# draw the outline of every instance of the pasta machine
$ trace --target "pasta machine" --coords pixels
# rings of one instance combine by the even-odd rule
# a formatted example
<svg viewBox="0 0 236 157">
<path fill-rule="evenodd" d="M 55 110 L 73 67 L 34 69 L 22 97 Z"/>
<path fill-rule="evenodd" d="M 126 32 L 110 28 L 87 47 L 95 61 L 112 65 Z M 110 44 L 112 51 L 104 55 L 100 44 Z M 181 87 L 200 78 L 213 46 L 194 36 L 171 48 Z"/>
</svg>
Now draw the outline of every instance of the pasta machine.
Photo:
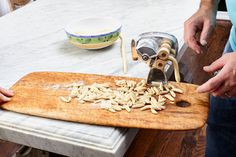
<svg viewBox="0 0 236 157">
<path fill-rule="evenodd" d="M 180 78 L 178 62 L 177 62 L 176 58 L 178 50 L 178 42 L 175 36 L 167 33 L 159 32 L 145 32 L 147 33 L 143 33 L 138 36 L 137 40 L 132 39 L 131 44 L 132 57 L 134 61 L 139 60 L 144 61 L 149 66 L 150 70 L 147 79 L 147 84 L 152 84 L 155 82 L 161 82 L 165 84 L 168 82 L 167 75 L 166 76 L 167 68 L 173 65 L 175 77 L 176 82 L 180 82 Z"/>
</svg>

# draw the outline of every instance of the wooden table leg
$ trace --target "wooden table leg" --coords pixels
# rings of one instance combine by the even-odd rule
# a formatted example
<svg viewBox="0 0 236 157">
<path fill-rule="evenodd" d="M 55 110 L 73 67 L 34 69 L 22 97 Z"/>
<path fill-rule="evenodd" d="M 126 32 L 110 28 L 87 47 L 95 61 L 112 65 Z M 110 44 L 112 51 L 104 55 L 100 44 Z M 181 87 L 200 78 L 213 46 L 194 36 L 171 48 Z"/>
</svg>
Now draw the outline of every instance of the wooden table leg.
<svg viewBox="0 0 236 157">
<path fill-rule="evenodd" d="M 13 156 L 16 152 L 21 146 L 21 145 L 13 143 L 6 141 L 0 140 L 0 156 L 3 157 L 9 157 Z"/>
</svg>

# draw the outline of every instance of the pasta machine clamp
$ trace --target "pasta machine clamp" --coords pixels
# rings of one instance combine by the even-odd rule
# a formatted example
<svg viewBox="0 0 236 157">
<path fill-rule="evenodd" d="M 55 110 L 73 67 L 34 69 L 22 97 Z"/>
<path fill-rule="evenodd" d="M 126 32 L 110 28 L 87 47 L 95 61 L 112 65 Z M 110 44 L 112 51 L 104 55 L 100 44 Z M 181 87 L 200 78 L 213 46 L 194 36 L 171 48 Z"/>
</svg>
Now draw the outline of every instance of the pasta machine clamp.
<svg viewBox="0 0 236 157">
<path fill-rule="evenodd" d="M 147 79 L 147 84 L 151 85 L 155 82 L 161 82 L 165 84 L 168 82 L 166 71 L 167 65 L 172 65 L 174 66 L 175 78 L 176 82 L 180 82 L 180 78 L 178 62 L 177 62 L 176 58 L 178 50 L 178 42 L 175 36 L 167 33 L 159 32 L 145 32 L 147 33 L 143 33 L 138 36 L 137 40 L 132 39 L 131 43 L 131 47 L 132 55 L 133 60 L 140 60 L 146 62 L 150 69 Z"/>
</svg>

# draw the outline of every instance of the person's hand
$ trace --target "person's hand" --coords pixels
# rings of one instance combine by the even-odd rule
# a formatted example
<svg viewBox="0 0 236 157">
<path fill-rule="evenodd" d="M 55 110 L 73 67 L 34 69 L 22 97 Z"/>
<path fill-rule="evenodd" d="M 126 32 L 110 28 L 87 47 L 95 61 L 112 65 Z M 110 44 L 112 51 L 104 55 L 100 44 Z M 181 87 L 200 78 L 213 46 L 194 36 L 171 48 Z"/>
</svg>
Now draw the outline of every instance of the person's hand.
<svg viewBox="0 0 236 157">
<path fill-rule="evenodd" d="M 204 6 L 200 7 L 198 11 L 189 18 L 184 24 L 184 39 L 186 44 L 197 53 L 199 54 L 203 52 L 203 47 L 207 45 L 207 42 L 214 29 L 216 21 L 216 7 L 214 6 L 209 5 L 208 7 Z M 198 39 L 197 34 L 200 34 L 200 39 Z"/>
<path fill-rule="evenodd" d="M 15 94 L 10 90 L 5 89 L 1 87 L 0 88 L 0 103 L 7 102 L 11 100 L 11 98 L 9 97 L 11 97 Z"/>
<path fill-rule="evenodd" d="M 220 70 L 218 74 L 199 87 L 198 87 L 197 91 L 200 92 L 208 92 L 212 94 L 213 96 L 228 97 L 236 97 L 236 52 L 232 53 L 229 53 L 225 54 L 220 58 L 214 62 L 209 66 L 205 66 L 203 69 L 207 72 L 213 72 L 219 70 Z"/>
</svg>

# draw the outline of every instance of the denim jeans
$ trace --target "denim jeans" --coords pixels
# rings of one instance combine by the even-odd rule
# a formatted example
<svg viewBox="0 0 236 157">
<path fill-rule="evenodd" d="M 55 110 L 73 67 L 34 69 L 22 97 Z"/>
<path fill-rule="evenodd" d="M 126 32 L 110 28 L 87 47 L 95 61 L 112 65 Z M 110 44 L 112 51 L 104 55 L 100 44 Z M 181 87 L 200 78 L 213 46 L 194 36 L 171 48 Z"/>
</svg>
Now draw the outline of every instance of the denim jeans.
<svg viewBox="0 0 236 157">
<path fill-rule="evenodd" d="M 226 98 L 224 99 L 219 97 L 215 97 L 211 96 L 210 99 L 210 107 L 207 124 L 208 122 L 206 133 L 206 152 L 205 156 L 208 157 L 236 157 L 236 98 Z M 225 48 L 224 53 L 231 52 L 232 52 L 232 49 L 228 41 Z"/>
</svg>

